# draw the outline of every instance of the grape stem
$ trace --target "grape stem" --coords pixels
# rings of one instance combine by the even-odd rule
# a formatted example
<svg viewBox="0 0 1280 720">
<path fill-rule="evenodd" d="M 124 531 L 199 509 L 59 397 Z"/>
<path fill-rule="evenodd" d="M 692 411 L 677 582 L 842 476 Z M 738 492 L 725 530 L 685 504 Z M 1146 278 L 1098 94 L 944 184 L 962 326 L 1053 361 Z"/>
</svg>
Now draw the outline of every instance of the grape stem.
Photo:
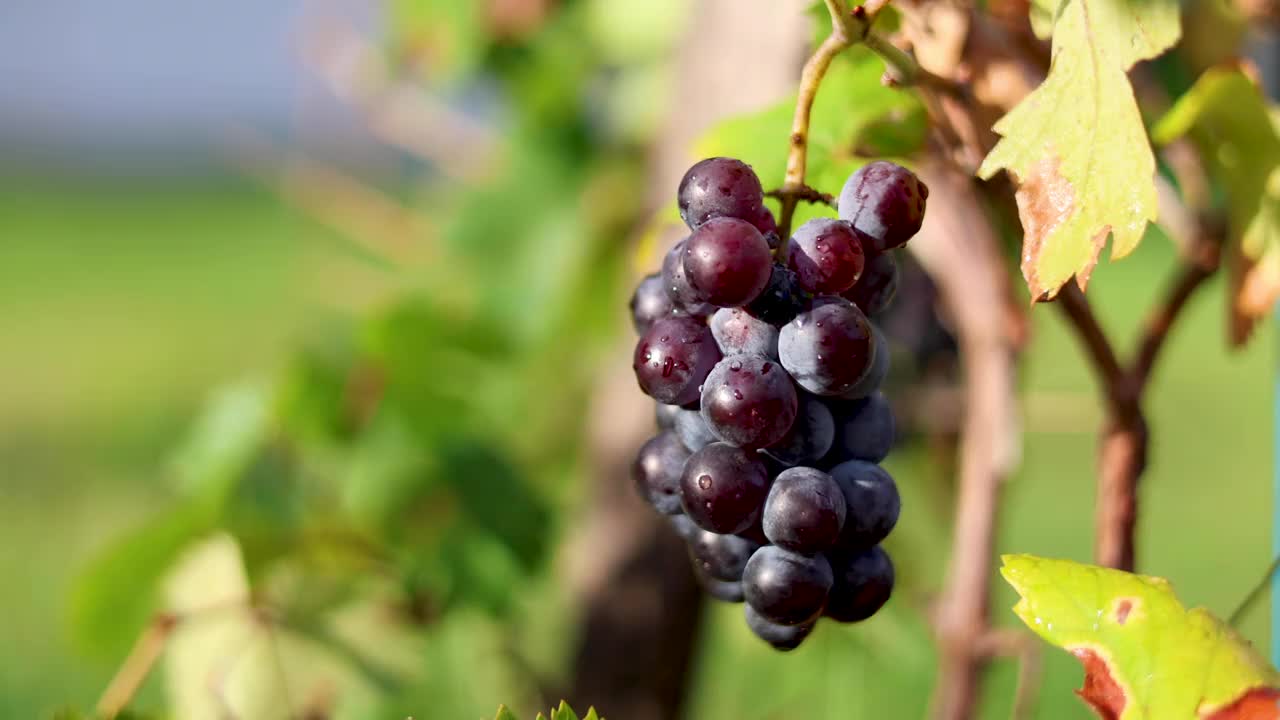
<svg viewBox="0 0 1280 720">
<path fill-rule="evenodd" d="M 804 65 L 789 140 L 789 149 L 783 186 L 769 194 L 780 200 L 779 232 L 784 249 L 789 237 L 795 209 L 799 201 L 815 202 L 819 199 L 826 201 L 823 195 L 805 184 L 808 144 L 812 108 L 818 90 L 834 58 L 849 47 L 861 43 L 883 58 L 895 83 L 902 85 L 916 84 L 932 75 L 921 69 L 912 57 L 872 31 L 872 26 L 879 11 L 887 4 L 887 0 L 876 0 L 848 9 L 844 0 L 824 0 L 832 22 L 832 30 Z"/>
</svg>

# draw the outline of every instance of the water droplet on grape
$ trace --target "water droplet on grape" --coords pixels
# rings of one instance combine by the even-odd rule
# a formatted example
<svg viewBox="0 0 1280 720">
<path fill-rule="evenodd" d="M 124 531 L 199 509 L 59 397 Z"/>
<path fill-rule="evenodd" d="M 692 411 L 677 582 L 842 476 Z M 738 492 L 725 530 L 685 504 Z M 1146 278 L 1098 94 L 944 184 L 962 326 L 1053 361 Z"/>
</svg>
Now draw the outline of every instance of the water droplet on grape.
<svg viewBox="0 0 1280 720">
<path fill-rule="evenodd" d="M 730 366 L 730 370 L 736 372 L 741 371 L 742 365 L 740 361 L 736 361 L 731 362 Z"/>
<path fill-rule="evenodd" d="M 709 490 L 713 484 L 713 480 L 709 474 L 703 474 L 698 477 L 698 485 L 701 490 Z"/>
<path fill-rule="evenodd" d="M 742 400 L 744 396 L 743 396 L 742 392 L 738 390 L 734 390 L 733 393 L 735 399 L 738 400 Z"/>
<path fill-rule="evenodd" d="M 670 377 L 675 367 L 675 360 L 671 357 L 667 357 L 664 361 L 662 369 L 662 377 Z"/>
</svg>

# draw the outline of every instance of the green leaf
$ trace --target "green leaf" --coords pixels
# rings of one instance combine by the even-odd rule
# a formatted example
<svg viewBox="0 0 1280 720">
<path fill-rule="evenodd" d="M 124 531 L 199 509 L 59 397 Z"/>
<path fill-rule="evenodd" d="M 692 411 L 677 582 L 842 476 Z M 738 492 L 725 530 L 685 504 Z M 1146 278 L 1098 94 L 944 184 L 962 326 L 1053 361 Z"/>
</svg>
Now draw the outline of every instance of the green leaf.
<svg viewBox="0 0 1280 720">
<path fill-rule="evenodd" d="M 578 716 L 574 712 L 563 699 L 558 708 L 552 710 L 551 715 L 551 720 L 579 720 Z"/>
<path fill-rule="evenodd" d="M 1071 562 L 1024 555 L 1004 555 L 1001 573 L 1021 597 L 1013 611 L 1035 632 L 1051 644 L 1066 649 L 1082 661 L 1087 675 L 1080 695 L 1104 716 L 1125 720 L 1144 718 L 1175 720 L 1250 718 L 1280 718 L 1275 702 L 1280 696 L 1280 676 L 1245 640 L 1203 608 L 1187 609 L 1179 602 L 1167 580 Z"/>
<path fill-rule="evenodd" d="M 104 657 L 121 657 L 157 609 L 159 582 L 186 545 L 213 527 L 214 519 L 208 507 L 189 503 L 154 519 L 133 531 L 117 539 L 96 558 L 77 579 L 70 601 L 70 619 L 73 634 L 79 643 L 88 650 Z"/>
<path fill-rule="evenodd" d="M 266 440 L 272 425 L 269 388 L 254 384 L 245 384 L 224 388 L 213 397 L 175 454 L 173 462 L 179 488 L 190 496 L 203 498 L 218 503 L 242 472 L 253 462 Z"/>
<path fill-rule="evenodd" d="M 1135 62 L 1156 56 L 1177 41 L 1180 31 L 1177 0 L 1065 0 L 1053 28 L 1052 61 L 1047 80 L 993 127 L 1003 137 L 981 165 L 977 175 L 988 179 L 1001 169 L 1009 171 L 1018 185 L 1017 201 L 1024 232 L 1022 270 L 1033 300 L 1052 298 L 1073 275 L 1083 290 L 1109 234 L 1113 239 L 1112 258 L 1128 255 L 1141 240 L 1148 222 L 1156 217 L 1155 165 L 1134 94 L 1125 73 Z"/>
<path fill-rule="evenodd" d="M 484 5 L 470 0 L 392 0 L 388 9 L 388 21 L 393 43 L 401 52 L 429 67 L 435 74 L 455 78 L 474 69 L 482 60 L 492 41 L 485 26 Z"/>
<path fill-rule="evenodd" d="M 1056 22 L 1058 13 L 1062 5 L 1061 0 L 1031 0 L 1029 10 L 1031 27 L 1036 36 L 1043 40 L 1051 39 L 1054 23 Z"/>
<path fill-rule="evenodd" d="M 579 720 L 578 716 L 566 702 L 562 700 L 559 706 L 551 710 L 549 720 Z M 501 705 L 494 720 L 516 720 L 516 718 L 505 705 Z M 596 712 L 594 708 L 590 708 L 586 716 L 581 720 L 603 720 Z M 546 715 L 539 713 L 536 720 L 548 720 Z"/>
<path fill-rule="evenodd" d="M 1180 137 L 1189 136 L 1199 149 L 1213 176 L 1223 187 L 1229 222 L 1230 236 L 1248 262 L 1233 305 L 1252 319 L 1269 313 L 1280 294 L 1280 136 L 1270 116 L 1267 102 L 1255 83 L 1237 68 L 1216 68 L 1205 72 L 1156 125 L 1151 136 L 1159 144 L 1169 143 Z"/>
</svg>

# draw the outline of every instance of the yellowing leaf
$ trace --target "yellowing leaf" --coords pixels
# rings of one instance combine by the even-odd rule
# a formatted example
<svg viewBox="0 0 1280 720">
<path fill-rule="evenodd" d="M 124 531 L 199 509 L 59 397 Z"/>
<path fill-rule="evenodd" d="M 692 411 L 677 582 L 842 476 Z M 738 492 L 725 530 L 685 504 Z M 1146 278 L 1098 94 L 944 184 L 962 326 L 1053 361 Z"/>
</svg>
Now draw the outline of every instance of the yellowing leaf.
<svg viewBox="0 0 1280 720">
<path fill-rule="evenodd" d="M 984 161 L 977 174 L 987 179 L 1001 169 L 1010 171 L 1018 185 L 1017 202 L 1024 229 L 1022 270 L 1033 299 L 1050 298 L 1074 275 L 1083 289 L 1109 234 L 1114 238 L 1112 256 L 1123 257 L 1135 248 L 1156 212 L 1155 166 L 1134 95 L 1125 72 L 1137 61 L 1155 56 L 1173 44 L 1179 36 L 1179 7 L 1176 0 L 1063 0 L 1053 26 L 1052 63 L 1046 81 L 994 126 L 1002 138 Z M 1051 4 L 1040 2 L 1041 12 Z"/>
<path fill-rule="evenodd" d="M 1167 580 L 1071 562 L 1024 555 L 1007 555 L 1000 572 L 1022 597 L 1013 610 L 1040 637 L 1080 658 L 1086 669 L 1084 688 L 1078 693 L 1104 717 L 1120 720 L 1154 719 L 1165 720 L 1272 720 L 1280 718 L 1280 676 L 1241 636 L 1202 608 L 1188 610 L 1179 602 Z"/>
<path fill-rule="evenodd" d="M 1153 139 L 1160 145 L 1186 135 L 1195 142 L 1213 175 L 1224 187 L 1233 253 L 1240 253 L 1245 265 L 1234 284 L 1232 305 L 1237 327 L 1246 328 L 1270 311 L 1280 296 L 1280 137 L 1270 115 L 1267 102 L 1254 82 L 1237 68 L 1216 68 L 1205 72 L 1153 129 Z M 1232 339 L 1239 345 L 1248 332 L 1240 332 Z"/>
</svg>

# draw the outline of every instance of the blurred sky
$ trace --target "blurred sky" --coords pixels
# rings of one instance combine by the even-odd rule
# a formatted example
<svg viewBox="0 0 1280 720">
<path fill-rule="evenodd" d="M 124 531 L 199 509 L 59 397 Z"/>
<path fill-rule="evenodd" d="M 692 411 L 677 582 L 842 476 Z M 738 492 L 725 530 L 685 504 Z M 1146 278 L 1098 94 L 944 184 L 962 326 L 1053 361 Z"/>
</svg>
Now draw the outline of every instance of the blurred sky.
<svg viewBox="0 0 1280 720">
<path fill-rule="evenodd" d="M 121 174 L 205 171 L 223 168 L 228 137 L 233 131 L 252 128 L 339 161 L 358 162 L 370 145 L 358 122 L 305 66 L 299 46 L 307 30 L 319 21 L 340 18 L 365 32 L 378 32 L 378 3 L 356 0 L 3 0 L 0 4 L 0 169 L 31 171 Z"/>
</svg>

